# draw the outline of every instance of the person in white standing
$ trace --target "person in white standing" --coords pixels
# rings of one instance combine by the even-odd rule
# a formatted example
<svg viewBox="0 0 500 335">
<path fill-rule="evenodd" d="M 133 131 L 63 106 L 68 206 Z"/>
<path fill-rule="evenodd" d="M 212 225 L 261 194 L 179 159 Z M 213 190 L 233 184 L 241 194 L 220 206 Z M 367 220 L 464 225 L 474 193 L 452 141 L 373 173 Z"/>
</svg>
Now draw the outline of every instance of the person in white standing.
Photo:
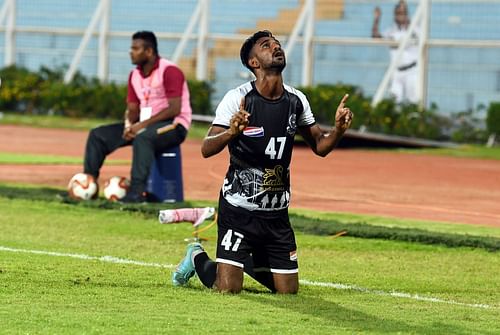
<svg viewBox="0 0 500 335">
<path fill-rule="evenodd" d="M 393 75 L 391 82 L 390 91 L 397 103 L 402 103 L 406 102 L 413 103 L 418 103 L 417 85 L 418 81 L 418 28 L 412 35 L 409 44 L 403 51 L 402 56 Z M 410 19 L 408 13 L 408 7 L 405 1 L 401 0 L 395 7 L 394 12 L 394 24 L 390 27 L 381 33 L 379 30 L 379 23 L 381 15 L 380 7 L 376 7 L 374 11 L 374 20 L 372 28 L 372 37 L 377 38 L 385 38 L 399 42 L 407 35 L 410 24 Z M 395 59 L 397 47 L 391 47 L 391 60 Z"/>
</svg>

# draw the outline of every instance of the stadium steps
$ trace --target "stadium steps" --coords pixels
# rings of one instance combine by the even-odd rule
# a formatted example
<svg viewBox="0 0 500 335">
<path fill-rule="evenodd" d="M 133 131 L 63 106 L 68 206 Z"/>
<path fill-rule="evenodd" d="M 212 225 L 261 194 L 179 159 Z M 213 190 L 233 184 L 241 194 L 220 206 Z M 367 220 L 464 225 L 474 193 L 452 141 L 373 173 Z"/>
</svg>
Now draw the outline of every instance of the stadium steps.
<svg viewBox="0 0 500 335">
<path fill-rule="evenodd" d="M 277 16 L 273 18 L 258 19 L 255 28 L 244 28 L 236 30 L 239 34 L 250 35 L 258 30 L 270 30 L 276 35 L 290 35 L 302 8 L 305 0 L 300 0 L 297 6 L 293 8 L 283 8 L 279 9 Z M 212 48 L 209 52 L 208 77 L 213 78 L 215 74 L 215 58 L 237 58 L 241 45 L 242 41 L 233 41 L 227 40 L 225 41 L 217 40 Z M 337 20 L 342 18 L 344 9 L 344 0 L 317 0 L 315 14 L 317 20 Z M 186 77 L 191 78 L 195 78 L 196 66 L 196 50 L 194 50 L 193 55 L 180 60 L 179 64 L 185 73 Z"/>
<path fill-rule="evenodd" d="M 239 33 L 249 35 L 258 30 L 270 30 L 276 35 L 289 35 L 292 31 L 304 4 L 304 0 L 300 0 L 298 6 L 294 8 L 289 8 L 280 10 L 276 18 L 257 20 L 256 29 L 243 29 L 239 30 Z M 342 18 L 344 9 L 344 0 L 317 0 L 316 3 L 315 16 L 315 20 L 337 20 Z"/>
<path fill-rule="evenodd" d="M 238 29 L 238 34 L 249 35 L 258 30 L 270 30 L 276 35 L 290 35 L 302 8 L 304 0 L 300 0 L 298 5 L 293 8 L 284 8 L 279 11 L 277 17 L 269 19 L 259 19 L 256 24 L 255 28 Z M 341 18 L 343 14 L 344 4 L 344 0 L 317 0 L 315 14 L 317 19 L 322 19 L 335 20 Z M 239 53 L 242 41 L 216 41 L 213 50 L 213 56 L 219 58 L 235 58 Z"/>
</svg>

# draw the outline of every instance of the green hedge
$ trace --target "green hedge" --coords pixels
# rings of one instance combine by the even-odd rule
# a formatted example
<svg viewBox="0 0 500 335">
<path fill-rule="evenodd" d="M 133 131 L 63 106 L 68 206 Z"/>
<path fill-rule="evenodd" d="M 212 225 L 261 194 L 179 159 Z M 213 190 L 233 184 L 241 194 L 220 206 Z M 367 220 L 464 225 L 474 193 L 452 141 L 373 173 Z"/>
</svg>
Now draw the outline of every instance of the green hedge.
<svg viewBox="0 0 500 335">
<path fill-rule="evenodd" d="M 493 252 L 498 252 L 500 249 L 500 239 L 493 237 L 433 232 L 421 229 L 378 226 L 369 224 L 362 222 L 342 223 L 334 220 L 324 220 L 314 219 L 298 215 L 290 215 L 291 223 L 294 229 L 308 234 L 319 235 L 334 235 L 340 232 L 346 232 L 346 236 L 362 238 L 391 240 L 432 245 L 441 245 L 449 247 L 460 247 L 481 248 Z"/>
<path fill-rule="evenodd" d="M 374 109 L 371 105 L 371 97 L 365 96 L 361 90 L 355 86 L 342 84 L 332 85 L 321 84 L 314 87 L 298 88 L 305 93 L 309 100 L 318 122 L 324 124 L 333 125 L 336 109 L 344 94 L 349 93 L 348 105 L 355 114 L 352 129 L 365 129 L 372 132 L 437 140 L 448 140 L 471 143 L 484 143 L 487 136 L 486 130 L 480 128 L 481 121 L 474 115 L 475 111 L 460 112 L 448 117 L 438 114 L 437 105 L 423 110 L 412 104 L 396 105 L 394 101 L 387 99 L 380 102 Z M 54 114 L 73 117 L 104 118 L 121 119 L 125 110 L 126 86 L 112 83 L 104 84 L 95 79 L 89 79 L 78 73 L 69 84 L 63 84 L 64 69 L 53 70 L 43 67 L 36 73 L 23 68 L 12 66 L 0 70 L 2 85 L 0 92 L 0 110 L 15 111 L 33 114 Z M 209 82 L 189 80 L 191 102 L 194 114 L 213 115 L 211 100 L 213 89 Z M 487 128 L 490 133 L 500 133 L 500 103 L 492 103 L 488 110 Z"/>
<path fill-rule="evenodd" d="M 318 219 L 296 214 L 290 214 L 290 221 L 295 230 L 308 234 L 324 236 L 334 235 L 340 232 L 347 232 L 346 236 L 369 239 L 377 239 L 399 241 L 432 245 L 440 245 L 450 247 L 462 247 L 479 248 L 498 253 L 500 249 L 500 239 L 495 237 L 433 232 L 423 229 L 392 227 L 378 226 L 363 222 L 342 223 L 332 219 Z M 135 212 L 149 218 L 156 218 L 159 210 L 180 207 L 194 207 L 193 203 L 187 201 L 175 204 L 151 203 L 146 206 L 133 204 L 125 205 L 101 199 L 93 201 L 75 201 L 67 196 L 67 192 L 52 188 L 28 187 L 11 186 L 0 184 L 0 196 L 9 199 L 22 199 L 47 202 L 61 202 L 73 205 L 104 210 L 114 210 Z"/>
<path fill-rule="evenodd" d="M 443 132 L 446 128 L 450 126 L 450 122 L 443 117 L 437 114 L 437 107 L 435 106 L 427 110 L 421 110 L 417 105 L 407 104 L 397 106 L 393 100 L 387 99 L 382 101 L 373 109 L 371 105 L 371 97 L 365 97 L 361 91 L 355 86 L 340 84 L 335 85 L 320 85 L 313 87 L 303 87 L 299 89 L 305 93 L 308 98 L 314 113 L 318 122 L 326 124 L 333 125 L 334 123 L 335 112 L 338 105 L 345 93 L 349 94 L 347 104 L 351 110 L 355 113 L 352 126 L 353 129 L 359 129 L 362 127 L 373 132 L 405 136 L 417 137 L 438 140 L 445 139 Z"/>
<path fill-rule="evenodd" d="M 500 135 L 500 102 L 492 102 L 489 106 L 487 113 L 486 123 L 488 132 L 494 134 Z"/>
<path fill-rule="evenodd" d="M 0 90 L 0 110 L 6 110 L 17 111 L 32 114 L 54 114 L 75 117 L 84 117 L 122 119 L 126 105 L 127 84 L 103 83 L 94 78 L 89 80 L 78 72 L 70 84 L 63 83 L 64 69 L 52 70 L 43 66 L 37 73 L 13 66 L 0 69 L 0 76 L 2 80 L 2 86 Z M 196 114 L 211 114 L 210 98 L 212 90 L 208 83 L 197 81 L 188 81 L 193 109 Z"/>
</svg>

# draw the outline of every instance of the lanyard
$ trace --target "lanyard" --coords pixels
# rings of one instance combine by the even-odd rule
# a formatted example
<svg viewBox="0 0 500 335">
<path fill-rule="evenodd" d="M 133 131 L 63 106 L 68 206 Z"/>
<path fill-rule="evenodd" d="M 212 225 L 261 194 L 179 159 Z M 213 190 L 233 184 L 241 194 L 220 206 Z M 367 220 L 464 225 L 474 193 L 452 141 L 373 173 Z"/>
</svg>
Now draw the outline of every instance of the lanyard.
<svg viewBox="0 0 500 335">
<path fill-rule="evenodd" d="M 149 100 L 151 92 L 151 86 L 154 76 L 155 73 L 157 69 L 154 69 L 147 78 L 141 78 L 141 90 L 144 97 L 145 103 L 147 107 L 149 104 Z M 149 79 L 147 83 L 146 80 L 146 79 Z M 146 82 L 146 86 L 145 84 Z"/>
</svg>

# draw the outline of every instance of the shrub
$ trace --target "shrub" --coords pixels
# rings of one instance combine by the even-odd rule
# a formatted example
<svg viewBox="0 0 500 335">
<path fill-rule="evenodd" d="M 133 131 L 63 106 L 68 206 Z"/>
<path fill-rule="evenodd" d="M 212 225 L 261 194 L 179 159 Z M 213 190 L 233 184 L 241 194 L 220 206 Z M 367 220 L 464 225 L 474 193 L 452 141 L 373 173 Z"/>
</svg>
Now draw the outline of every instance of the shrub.
<svg viewBox="0 0 500 335">
<path fill-rule="evenodd" d="M 306 87 L 298 88 L 307 96 L 314 114 L 318 123 L 334 125 L 336 110 L 345 93 L 350 94 L 347 103 L 349 107 L 355 114 L 353 121 L 352 128 L 358 128 L 365 124 L 366 117 L 371 113 L 371 108 L 369 100 L 363 96 L 362 92 L 355 86 L 339 84 L 335 85 L 320 84 L 314 87 Z"/>
<path fill-rule="evenodd" d="M 453 128 L 451 137 L 453 141 L 463 143 L 484 143 L 487 138 L 487 132 L 484 128 L 484 122 L 482 122 L 480 118 L 476 116 L 476 111 L 474 110 L 467 111 L 456 113 L 452 115 L 453 120 Z"/>
<path fill-rule="evenodd" d="M 335 85 L 320 85 L 313 87 L 305 87 L 300 89 L 308 98 L 317 122 L 332 125 L 334 124 L 335 111 L 344 94 L 348 92 L 349 96 L 347 101 L 347 105 L 354 113 L 352 128 L 357 129 L 364 127 L 368 130 L 373 132 L 396 135 L 425 138 L 437 140 L 444 139 L 443 130 L 449 127 L 449 121 L 444 117 L 437 115 L 437 106 L 433 105 L 430 109 L 420 109 L 417 105 L 411 104 L 396 105 L 395 101 L 391 99 L 382 100 L 375 108 L 372 108 L 370 98 L 364 96 L 360 89 L 354 86 L 341 84 Z"/>
<path fill-rule="evenodd" d="M 31 72 L 27 69 L 11 66 L 0 70 L 0 76 L 4 82 L 0 93 L 0 109 L 18 111 L 28 113 L 40 113 L 45 114 L 52 113 L 65 116 L 122 119 L 126 106 L 127 84 L 103 83 L 94 78 L 88 79 L 78 72 L 68 85 L 63 82 L 65 67 L 54 70 L 43 67 L 36 73 Z M 211 110 L 210 99 L 212 89 L 209 83 L 192 80 L 188 83 L 190 88 L 193 113 L 210 114 Z"/>
<path fill-rule="evenodd" d="M 0 91 L 0 108 L 2 109 L 19 111 L 20 110 L 30 113 L 36 113 L 35 106 L 39 105 L 40 92 L 40 88 L 43 78 L 39 75 L 24 68 L 18 68 L 14 66 L 10 66 L 0 70 L 0 76 L 2 79 L 2 88 Z"/>
<path fill-rule="evenodd" d="M 206 82 L 207 81 L 188 80 L 188 84 L 190 92 L 190 97 L 192 109 L 194 114 L 207 115 L 213 114 L 211 103 L 211 94 L 213 93 L 213 89 L 210 83 Z"/>
<path fill-rule="evenodd" d="M 405 104 L 397 105 L 393 99 L 385 99 L 380 102 L 366 117 L 363 121 L 368 130 L 374 132 L 395 135 L 440 140 L 444 139 L 443 130 L 449 126 L 447 119 L 437 114 L 437 107 L 433 105 L 430 109 L 422 109 L 418 106 L 414 104 Z"/>
<path fill-rule="evenodd" d="M 487 112 L 486 125 L 487 131 L 491 134 L 495 134 L 500 135 L 500 102 L 491 102 L 488 108 Z"/>
</svg>

